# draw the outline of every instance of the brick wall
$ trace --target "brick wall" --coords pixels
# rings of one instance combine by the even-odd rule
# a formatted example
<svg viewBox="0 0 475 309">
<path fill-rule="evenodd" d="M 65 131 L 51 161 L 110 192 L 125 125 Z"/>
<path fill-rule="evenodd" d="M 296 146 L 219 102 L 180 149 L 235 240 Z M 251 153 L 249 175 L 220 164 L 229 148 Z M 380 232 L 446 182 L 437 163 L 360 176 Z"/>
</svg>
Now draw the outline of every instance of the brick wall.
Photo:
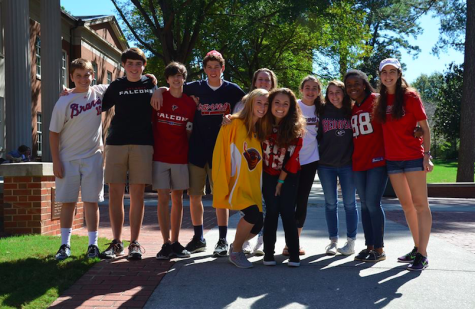
<svg viewBox="0 0 475 309">
<path fill-rule="evenodd" d="M 59 218 L 52 218 L 51 190 L 55 185 L 54 180 L 54 176 L 4 176 L 4 199 L 3 203 L 4 223 L 4 232 L 11 234 L 38 234 L 55 235 L 60 233 L 60 222 Z M 83 203 L 79 200 L 76 210 L 75 217 L 73 223 L 73 229 L 81 228 L 84 223 Z"/>
</svg>

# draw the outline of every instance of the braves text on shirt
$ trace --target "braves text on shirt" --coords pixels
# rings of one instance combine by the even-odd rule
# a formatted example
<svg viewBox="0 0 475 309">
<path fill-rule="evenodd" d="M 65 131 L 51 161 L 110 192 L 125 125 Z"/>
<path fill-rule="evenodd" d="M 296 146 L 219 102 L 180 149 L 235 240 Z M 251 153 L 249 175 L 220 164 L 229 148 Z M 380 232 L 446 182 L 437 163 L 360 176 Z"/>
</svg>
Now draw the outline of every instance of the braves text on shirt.
<svg viewBox="0 0 475 309">
<path fill-rule="evenodd" d="M 71 119 L 79 115 L 83 112 L 87 111 L 95 107 L 97 114 L 97 115 L 101 115 L 102 109 L 102 103 L 101 99 L 92 100 L 92 101 L 83 106 L 76 103 L 72 103 L 70 106 L 71 112 L 70 117 Z"/>
</svg>

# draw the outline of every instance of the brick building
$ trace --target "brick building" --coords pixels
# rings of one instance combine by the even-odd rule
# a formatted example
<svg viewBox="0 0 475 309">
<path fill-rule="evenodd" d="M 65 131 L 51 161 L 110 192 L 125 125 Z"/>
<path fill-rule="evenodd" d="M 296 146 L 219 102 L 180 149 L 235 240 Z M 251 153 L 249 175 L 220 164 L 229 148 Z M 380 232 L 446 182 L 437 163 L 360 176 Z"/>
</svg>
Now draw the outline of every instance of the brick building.
<svg viewBox="0 0 475 309">
<path fill-rule="evenodd" d="M 73 16 L 61 10 L 59 0 L 0 0 L 0 156 L 4 157 L 6 153 L 23 144 L 32 147 L 33 155 L 44 161 L 35 163 L 2 164 L 0 168 L 0 190 L 0 233 L 15 234 L 31 233 L 54 234 L 59 233 L 59 206 L 54 200 L 54 179 L 48 141 L 51 113 L 63 87 L 75 87 L 69 80 L 68 66 L 71 60 L 82 57 L 91 61 L 95 72 L 94 84 L 109 83 L 124 74 L 120 60 L 121 53 L 129 47 L 114 16 Z M 74 228 L 82 226 L 83 221 L 82 202 L 79 202 L 74 222 Z M 103 113 L 103 126 L 107 126 L 112 115 Z"/>
</svg>

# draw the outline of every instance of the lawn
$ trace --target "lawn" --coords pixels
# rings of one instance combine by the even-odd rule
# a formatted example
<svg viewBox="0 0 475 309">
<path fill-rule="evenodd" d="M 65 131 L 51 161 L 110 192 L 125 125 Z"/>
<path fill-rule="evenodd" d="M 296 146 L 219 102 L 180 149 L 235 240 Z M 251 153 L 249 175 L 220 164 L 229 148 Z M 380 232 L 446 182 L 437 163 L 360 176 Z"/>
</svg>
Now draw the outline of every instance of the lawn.
<svg viewBox="0 0 475 309">
<path fill-rule="evenodd" d="M 434 166 L 434 170 L 430 173 L 427 174 L 427 183 L 439 183 L 452 182 L 456 182 L 457 167 L 458 163 L 457 161 L 449 161 L 437 159 L 433 159 Z"/>
<path fill-rule="evenodd" d="M 60 238 L 55 236 L 27 235 L 10 237 L 0 239 L 0 308 L 46 308 L 89 269 L 100 259 L 87 259 L 85 255 L 88 244 L 88 238 L 72 235 L 72 257 L 58 263 L 54 257 L 60 245 Z M 108 240 L 100 237 L 99 247 L 104 248 Z"/>
</svg>

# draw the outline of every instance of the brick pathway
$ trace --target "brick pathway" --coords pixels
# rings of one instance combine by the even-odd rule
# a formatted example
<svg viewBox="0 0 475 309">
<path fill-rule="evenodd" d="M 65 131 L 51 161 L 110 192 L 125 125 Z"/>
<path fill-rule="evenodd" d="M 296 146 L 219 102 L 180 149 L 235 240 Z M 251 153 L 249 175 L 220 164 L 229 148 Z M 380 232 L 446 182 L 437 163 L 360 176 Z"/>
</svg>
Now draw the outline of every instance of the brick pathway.
<svg viewBox="0 0 475 309">
<path fill-rule="evenodd" d="M 156 208 L 146 206 L 143 225 L 140 236 L 140 243 L 146 250 L 142 261 L 129 261 L 124 257 L 110 261 L 105 260 L 95 265 L 70 288 L 66 291 L 52 304 L 51 308 L 96 308 L 100 307 L 119 308 L 142 308 L 167 271 L 172 267 L 174 261 L 159 261 L 154 257 L 163 244 L 157 221 Z M 180 242 L 185 245 L 193 236 L 193 228 L 188 207 L 185 206 L 182 227 L 180 234 Z M 101 213 L 99 235 L 111 239 L 112 235 L 108 213 L 108 206 L 100 206 Z M 205 232 L 217 225 L 214 207 L 205 207 L 204 220 Z M 130 230 L 128 222 L 128 213 L 129 207 L 125 208 L 125 222 L 123 232 L 124 239 L 128 239 L 130 235 Z M 87 230 L 84 228 L 73 232 L 77 234 L 87 236 Z M 147 199 L 157 195 L 147 194 Z"/>
</svg>

